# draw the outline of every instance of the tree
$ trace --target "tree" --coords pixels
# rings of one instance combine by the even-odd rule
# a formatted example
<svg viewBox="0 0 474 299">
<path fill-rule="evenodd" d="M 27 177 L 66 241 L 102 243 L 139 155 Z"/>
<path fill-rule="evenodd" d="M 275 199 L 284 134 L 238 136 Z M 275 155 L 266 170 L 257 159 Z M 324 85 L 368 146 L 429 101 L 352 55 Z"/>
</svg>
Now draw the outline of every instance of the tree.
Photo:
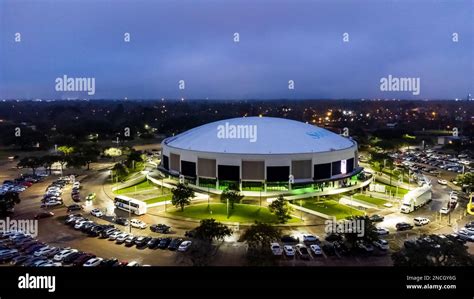
<svg viewBox="0 0 474 299">
<path fill-rule="evenodd" d="M 129 167 L 133 165 L 134 165 L 135 162 L 143 162 L 143 158 L 141 153 L 140 152 L 135 150 L 136 149 L 131 149 L 130 153 L 127 155 L 127 159 L 126 162 Z"/>
<path fill-rule="evenodd" d="M 73 153 L 75 149 L 73 148 L 75 147 L 69 146 L 59 146 L 57 149 L 58 151 L 63 153 L 64 155 L 68 156 Z"/>
<path fill-rule="evenodd" d="M 429 237 L 423 236 L 415 241 L 412 246 L 406 246 L 400 250 L 392 254 L 392 259 L 395 266 L 407 266 L 411 267 L 428 266 L 474 266 L 474 258 L 467 250 L 467 246 L 457 241 L 446 238 L 441 238 L 437 235 L 430 235 Z"/>
<path fill-rule="evenodd" d="M 125 165 L 124 165 L 121 163 L 116 163 L 112 169 L 113 172 L 117 178 L 117 182 L 119 180 L 121 180 L 126 176 L 129 174 L 128 170 Z"/>
<path fill-rule="evenodd" d="M 21 201 L 18 193 L 9 191 L 0 196 L 0 216 L 5 216 L 10 212 L 12 211 L 15 205 L 15 204 L 19 204 Z"/>
<path fill-rule="evenodd" d="M 214 219 L 203 219 L 198 227 L 194 229 L 195 234 L 195 238 L 212 243 L 213 240 L 223 240 L 227 236 L 232 236 L 232 230 L 227 226 L 219 222 Z"/>
<path fill-rule="evenodd" d="M 184 211 L 184 207 L 185 205 L 189 205 L 191 202 L 191 198 L 195 196 L 194 191 L 189 187 L 184 184 L 180 183 L 175 187 L 177 188 L 172 189 L 172 200 L 171 200 L 173 205 L 181 208 L 181 211 Z"/>
<path fill-rule="evenodd" d="M 363 227 L 363 232 L 362 236 L 358 230 L 353 232 L 349 231 L 345 231 L 343 234 L 347 242 L 354 248 L 357 242 L 360 241 L 371 244 L 375 241 L 379 240 L 379 237 L 376 231 L 376 228 L 371 219 L 367 216 L 354 216 L 346 218 L 349 221 L 359 221 Z M 360 227 L 357 224 L 356 227 Z"/>
<path fill-rule="evenodd" d="M 56 162 L 58 161 L 58 157 L 56 156 L 51 155 L 47 155 L 42 157 L 43 167 L 48 171 L 51 176 L 52 170 L 52 165 Z"/>
<path fill-rule="evenodd" d="M 259 222 L 258 221 L 246 230 L 241 237 L 241 241 L 243 241 L 247 243 L 249 247 L 247 254 L 247 259 L 251 265 L 271 265 L 275 264 L 275 259 L 271 253 L 270 244 L 281 238 L 281 231 L 277 228 L 271 225 Z"/>
<path fill-rule="evenodd" d="M 370 161 L 372 165 L 376 168 L 378 167 L 380 172 L 383 172 L 384 167 L 388 164 L 388 166 L 391 162 L 393 165 L 393 161 L 386 153 L 382 153 L 372 152 Z"/>
<path fill-rule="evenodd" d="M 122 150 L 119 148 L 111 147 L 105 150 L 104 151 L 104 155 L 113 158 L 113 161 L 115 161 L 115 158 L 121 156 L 122 154 Z"/>
<path fill-rule="evenodd" d="M 68 156 L 66 160 L 67 160 L 68 166 L 75 168 L 80 168 L 87 165 L 86 158 L 80 155 L 71 155 L 73 156 Z"/>
<path fill-rule="evenodd" d="M 468 189 L 468 192 L 474 189 L 474 173 L 470 172 L 467 173 L 458 175 L 456 178 L 456 180 L 461 187 Z"/>
<path fill-rule="evenodd" d="M 241 238 L 241 240 L 247 242 L 250 248 L 253 248 L 263 250 L 270 250 L 270 243 L 280 239 L 281 237 L 281 231 L 277 228 L 269 224 L 263 223 L 257 221 L 247 229 L 246 229 Z"/>
<path fill-rule="evenodd" d="M 83 157 L 85 162 L 87 166 L 87 170 L 91 169 L 90 168 L 90 164 L 98 161 L 98 155 L 99 157 L 101 151 L 97 144 L 93 143 L 83 144 L 82 145 L 78 147 L 77 152 Z"/>
<path fill-rule="evenodd" d="M 234 203 L 239 203 L 244 197 L 245 196 L 241 195 L 239 191 L 228 188 L 226 188 L 221 194 L 220 198 L 222 202 L 227 202 L 227 200 L 229 201 L 231 209 L 234 209 Z"/>
<path fill-rule="evenodd" d="M 291 214 L 292 209 L 288 202 L 288 200 L 287 202 L 283 196 L 284 195 L 279 195 L 279 197 L 271 203 L 268 207 L 271 213 L 275 214 L 277 218 L 279 223 L 286 223 L 291 217 L 290 212 Z"/>
<path fill-rule="evenodd" d="M 24 168 L 22 167 L 31 168 L 34 176 L 36 173 L 36 169 L 42 166 L 43 164 L 43 162 L 41 158 L 35 157 L 24 157 L 26 158 L 22 158 L 17 165 L 18 168 Z"/>
</svg>

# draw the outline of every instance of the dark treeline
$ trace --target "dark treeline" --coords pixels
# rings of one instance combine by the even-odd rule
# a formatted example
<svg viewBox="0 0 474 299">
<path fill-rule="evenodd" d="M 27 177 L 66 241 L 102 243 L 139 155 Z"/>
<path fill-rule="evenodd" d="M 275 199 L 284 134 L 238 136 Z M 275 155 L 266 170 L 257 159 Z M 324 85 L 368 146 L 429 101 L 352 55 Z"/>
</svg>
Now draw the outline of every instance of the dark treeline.
<svg viewBox="0 0 474 299">
<path fill-rule="evenodd" d="M 448 130 L 453 127 L 458 127 L 461 134 L 470 138 L 474 135 L 473 125 L 474 101 L 407 101 L 335 100 L 250 100 L 243 101 L 193 100 L 180 101 L 176 100 L 104 100 L 78 101 L 0 101 L 0 144 L 4 146 L 16 145 L 25 149 L 39 142 L 41 147 L 53 144 L 68 144 L 87 139 L 92 134 L 98 134 L 98 140 L 109 140 L 117 137 L 128 138 L 122 134 L 124 128 L 131 128 L 131 138 L 149 138 L 157 134 L 168 136 L 202 124 L 227 118 L 258 115 L 288 118 L 310 123 L 339 132 L 344 127 L 349 127 L 354 137 L 362 136 L 367 132 L 386 127 L 386 123 L 397 123 L 397 129 L 409 134 L 421 130 Z M 21 139 L 14 135 L 14 130 L 17 126 L 22 129 Z"/>
</svg>

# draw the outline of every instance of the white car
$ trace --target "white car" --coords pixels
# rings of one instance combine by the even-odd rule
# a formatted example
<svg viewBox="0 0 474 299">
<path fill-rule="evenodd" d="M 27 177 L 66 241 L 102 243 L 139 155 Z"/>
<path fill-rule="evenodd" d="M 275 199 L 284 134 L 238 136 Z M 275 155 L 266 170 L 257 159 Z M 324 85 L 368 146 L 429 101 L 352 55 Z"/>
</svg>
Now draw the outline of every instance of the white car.
<svg viewBox="0 0 474 299">
<path fill-rule="evenodd" d="M 438 179 L 438 183 L 442 185 L 447 185 L 448 181 L 447 183 L 447 180 L 443 179 Z"/>
<path fill-rule="evenodd" d="M 192 241 L 186 240 L 187 241 L 183 241 L 180 245 L 179 244 L 178 251 L 183 252 L 187 251 L 188 250 L 192 243 Z"/>
<path fill-rule="evenodd" d="M 78 250 L 74 249 L 65 249 L 61 251 L 54 256 L 53 260 L 56 261 L 60 262 L 61 261 L 68 256 L 74 253 L 78 252 Z"/>
<path fill-rule="evenodd" d="M 34 252 L 33 253 L 34 256 L 42 256 L 45 251 L 49 250 L 50 246 L 49 248 L 49 245 L 46 245 L 44 246 L 40 248 L 39 248 Z"/>
<path fill-rule="evenodd" d="M 38 257 L 50 254 L 55 250 L 56 250 L 56 247 L 45 246 L 47 247 L 42 247 L 42 248 L 34 252 L 34 256 Z"/>
<path fill-rule="evenodd" d="M 380 239 L 378 240 L 373 242 L 373 245 L 381 250 L 388 250 L 389 248 L 389 244 L 386 240 L 382 239 Z"/>
<path fill-rule="evenodd" d="M 129 235 L 128 233 L 120 233 L 115 239 L 117 244 L 121 244 L 121 243 L 125 242 L 125 241 Z"/>
<path fill-rule="evenodd" d="M 86 261 L 83 265 L 85 267 L 95 267 L 100 265 L 103 260 L 103 258 L 97 257 L 96 258 L 92 258 Z"/>
<path fill-rule="evenodd" d="M 81 222 L 75 224 L 74 228 L 77 230 L 81 229 L 84 225 L 88 223 L 92 223 L 92 221 L 87 220 L 84 220 L 80 221 Z"/>
<path fill-rule="evenodd" d="M 73 184 L 73 188 L 80 188 L 80 182 L 76 182 Z"/>
<path fill-rule="evenodd" d="M 145 229 L 147 226 L 147 224 L 142 221 L 138 219 L 132 219 L 130 223 L 131 223 L 131 226 L 136 228 Z"/>
<path fill-rule="evenodd" d="M 117 231 L 113 233 L 109 236 L 109 240 L 116 240 L 118 236 L 122 234 L 122 232 L 118 231 Z"/>
<path fill-rule="evenodd" d="M 271 250 L 273 254 L 273 255 L 277 256 L 281 256 L 283 253 L 283 251 L 280 245 L 281 244 L 275 243 L 271 243 L 270 246 Z"/>
<path fill-rule="evenodd" d="M 293 257 L 295 255 L 295 251 L 293 247 L 290 245 L 284 245 L 284 248 L 283 248 L 285 255 L 289 257 Z"/>
<path fill-rule="evenodd" d="M 127 267 L 139 267 L 140 265 L 138 262 L 134 261 L 133 261 L 129 263 L 128 262 Z"/>
<path fill-rule="evenodd" d="M 104 216 L 103 212 L 96 208 L 96 209 L 91 210 L 90 214 L 96 217 L 100 217 L 99 218 L 103 216 Z"/>
<path fill-rule="evenodd" d="M 444 207 L 440 209 L 439 212 L 441 214 L 442 214 L 446 215 L 450 213 L 450 209 L 446 208 L 448 207 Z"/>
<path fill-rule="evenodd" d="M 313 245 L 310 245 L 310 249 L 313 254 L 317 256 L 322 255 L 322 251 L 320 246 L 315 244 L 311 244 Z"/>
<path fill-rule="evenodd" d="M 417 217 L 415 218 L 414 219 L 414 224 L 417 226 L 423 226 L 429 224 L 430 220 L 428 218 L 422 217 Z"/>
</svg>

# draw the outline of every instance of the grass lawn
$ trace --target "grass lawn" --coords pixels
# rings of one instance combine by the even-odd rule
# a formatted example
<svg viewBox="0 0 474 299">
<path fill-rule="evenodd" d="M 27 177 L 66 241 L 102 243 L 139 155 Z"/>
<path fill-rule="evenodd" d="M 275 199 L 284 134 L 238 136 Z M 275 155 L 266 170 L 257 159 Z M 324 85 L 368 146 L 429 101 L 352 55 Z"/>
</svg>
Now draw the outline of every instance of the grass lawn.
<svg viewBox="0 0 474 299">
<path fill-rule="evenodd" d="M 143 201 L 146 202 L 144 203 L 151 204 L 159 202 L 167 201 L 171 200 L 172 196 L 172 194 L 170 193 L 168 194 L 167 194 L 152 198 Z"/>
<path fill-rule="evenodd" d="M 362 194 L 357 194 L 353 195 L 353 198 L 369 203 L 374 204 L 378 206 L 382 206 L 388 202 L 388 201 L 383 199 L 369 196 Z"/>
<path fill-rule="evenodd" d="M 333 200 L 329 200 L 317 202 L 316 201 L 304 200 L 302 206 L 305 208 L 336 217 L 336 219 L 343 219 L 350 216 L 365 215 L 362 211 L 339 203 Z"/>
<path fill-rule="evenodd" d="M 179 209 L 168 213 L 173 215 L 192 218 L 205 219 L 213 218 L 219 221 L 250 223 L 256 221 L 268 223 L 277 223 L 277 219 L 275 215 L 271 214 L 267 208 L 253 205 L 239 204 L 235 204 L 233 210 L 230 210 L 230 218 L 227 217 L 226 204 L 222 203 L 214 203 L 210 204 L 210 210 L 208 207 L 208 203 L 204 204 L 201 204 L 186 206 L 183 212 Z M 300 219 L 296 218 L 292 218 L 287 222 L 291 223 L 300 222 Z"/>
<path fill-rule="evenodd" d="M 377 181 L 375 182 L 378 184 L 385 185 L 386 190 L 387 190 L 393 194 L 395 195 L 397 191 L 397 187 L 395 186 L 390 186 L 387 184 Z M 402 196 L 409 192 L 409 190 L 399 187 L 398 188 L 398 196 Z"/>
<path fill-rule="evenodd" d="M 138 184 L 132 186 L 117 190 L 113 193 L 118 194 L 123 194 L 130 193 L 134 192 L 147 190 L 152 189 L 157 187 L 148 181 L 146 180 Z"/>
</svg>

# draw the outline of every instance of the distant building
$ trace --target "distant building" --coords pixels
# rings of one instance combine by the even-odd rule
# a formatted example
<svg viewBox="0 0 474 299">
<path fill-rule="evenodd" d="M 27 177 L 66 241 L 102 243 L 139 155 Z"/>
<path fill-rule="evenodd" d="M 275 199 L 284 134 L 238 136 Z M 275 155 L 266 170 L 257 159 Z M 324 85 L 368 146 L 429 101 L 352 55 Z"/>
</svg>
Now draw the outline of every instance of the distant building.
<svg viewBox="0 0 474 299">
<path fill-rule="evenodd" d="M 385 125 L 389 128 L 395 128 L 397 125 L 397 123 L 388 123 Z"/>
<path fill-rule="evenodd" d="M 438 140 L 437 144 L 439 145 L 443 145 L 450 144 L 453 142 L 462 139 L 458 136 L 438 136 Z"/>
</svg>

